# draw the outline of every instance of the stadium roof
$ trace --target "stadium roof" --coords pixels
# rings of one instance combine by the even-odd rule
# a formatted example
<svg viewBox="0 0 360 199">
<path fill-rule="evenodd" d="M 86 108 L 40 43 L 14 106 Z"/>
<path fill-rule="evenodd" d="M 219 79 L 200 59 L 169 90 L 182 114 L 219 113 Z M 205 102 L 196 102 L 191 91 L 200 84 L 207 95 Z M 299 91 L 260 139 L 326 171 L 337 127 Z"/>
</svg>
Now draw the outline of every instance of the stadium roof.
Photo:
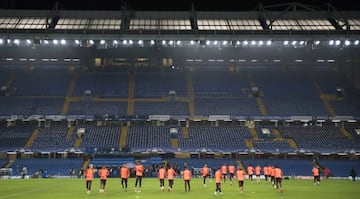
<svg viewBox="0 0 360 199">
<path fill-rule="evenodd" d="M 11 39 L 30 39 L 37 40 L 48 39 L 109 40 L 219 40 L 274 40 L 278 39 L 283 40 L 293 39 L 302 40 L 359 40 L 360 26 L 360 11 L 339 11 L 331 4 L 325 4 L 319 1 L 312 1 L 312 5 L 294 2 L 290 3 L 283 3 L 283 1 L 274 1 L 280 3 L 271 5 L 256 1 L 244 4 L 241 8 L 254 8 L 249 11 L 240 11 L 233 8 L 231 1 L 222 1 L 221 5 L 216 1 L 181 1 L 171 1 L 172 8 L 167 1 L 152 1 L 151 5 L 140 0 L 128 1 L 112 4 L 106 0 L 96 8 L 104 10 L 94 10 L 95 4 L 90 3 L 84 6 L 82 1 L 70 5 L 70 1 L 58 1 L 57 3 L 38 0 L 34 5 L 27 3 L 32 1 L 19 2 L 15 0 L 11 0 L 9 5 L 2 4 L 2 8 L 14 8 L 0 10 L 0 38 L 4 40 Z M 143 5 L 149 5 L 146 11 L 133 10 L 132 6 L 141 9 Z M 231 11 L 224 11 L 222 6 L 229 7 Z M 89 10 L 73 10 L 82 7 Z M 188 4 L 189 9 L 181 10 Z M 218 10 L 213 10 L 217 4 Z M 157 9 L 162 11 L 154 11 Z M 111 10 L 105 9 L 114 8 Z M 61 9 L 68 8 L 68 10 Z"/>
</svg>

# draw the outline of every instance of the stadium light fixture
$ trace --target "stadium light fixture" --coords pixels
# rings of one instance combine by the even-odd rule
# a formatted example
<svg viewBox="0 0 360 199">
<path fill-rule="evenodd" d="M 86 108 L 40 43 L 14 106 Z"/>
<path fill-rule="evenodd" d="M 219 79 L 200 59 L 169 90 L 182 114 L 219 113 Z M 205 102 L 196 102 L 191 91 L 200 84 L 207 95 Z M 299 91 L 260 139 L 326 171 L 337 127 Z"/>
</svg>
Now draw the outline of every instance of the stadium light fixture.
<svg viewBox="0 0 360 199">
<path fill-rule="evenodd" d="M 133 44 L 133 40 L 129 40 L 129 44 L 132 45 Z"/>
<path fill-rule="evenodd" d="M 181 41 L 179 39 L 176 43 L 177 45 L 181 45 Z"/>
<path fill-rule="evenodd" d="M 291 44 L 294 46 L 297 44 L 297 41 L 294 40 L 294 42 L 293 40 Z"/>
<path fill-rule="evenodd" d="M 138 45 L 142 45 L 143 44 L 143 40 L 139 40 L 138 43 Z"/>
<path fill-rule="evenodd" d="M 206 42 L 206 45 L 210 45 L 210 41 L 208 39 Z"/>
<path fill-rule="evenodd" d="M 103 45 L 107 42 L 104 40 L 100 40 L 100 44 Z"/>
<path fill-rule="evenodd" d="M 355 40 L 354 43 L 354 45 L 359 45 L 359 40 Z"/>
<path fill-rule="evenodd" d="M 170 40 L 169 43 L 169 45 L 173 45 L 174 41 L 173 43 L 173 40 Z"/>
<path fill-rule="evenodd" d="M 13 43 L 17 45 L 21 44 L 20 43 L 20 40 L 18 39 L 14 39 L 14 42 Z"/>
<path fill-rule="evenodd" d="M 153 40 L 151 40 L 150 43 L 151 45 L 155 45 L 155 41 Z"/>
<path fill-rule="evenodd" d="M 118 43 L 118 41 L 117 40 L 113 40 L 113 45 L 117 45 Z"/>
<path fill-rule="evenodd" d="M 334 45 L 334 40 L 330 40 L 329 43 L 329 45 L 332 45 L 330 46 Z"/>
<path fill-rule="evenodd" d="M 89 42 L 91 45 L 95 45 L 93 44 L 95 43 L 94 40 L 89 40 Z"/>
<path fill-rule="evenodd" d="M 258 40 L 258 45 L 262 46 L 264 43 L 261 39 L 259 42 Z"/>
<path fill-rule="evenodd" d="M 287 40 L 282 43 L 286 46 L 289 44 L 289 40 L 288 42 Z"/>
<path fill-rule="evenodd" d="M 166 45 L 166 41 L 164 40 L 162 40 L 162 45 Z"/>
<path fill-rule="evenodd" d="M 0 44 L 3 44 L 4 42 L 4 40 L 2 39 L 0 39 Z"/>
<path fill-rule="evenodd" d="M 29 39 L 27 39 L 26 42 L 27 44 L 31 44 L 31 40 Z"/>
<path fill-rule="evenodd" d="M 213 44 L 216 45 L 218 44 L 218 41 L 214 41 Z"/>
<path fill-rule="evenodd" d="M 194 45 L 195 43 L 194 39 L 193 41 L 192 39 L 190 42 L 191 45 Z"/>
<path fill-rule="evenodd" d="M 303 40 L 299 42 L 299 45 L 304 45 L 305 44 L 305 40 L 304 42 Z"/>
<path fill-rule="evenodd" d="M 251 43 L 251 45 L 256 45 L 257 42 L 254 40 L 252 40 Z"/>
<path fill-rule="evenodd" d="M 236 41 L 236 45 L 240 45 L 242 43 L 240 41 Z"/>
<path fill-rule="evenodd" d="M 122 43 L 123 45 L 127 45 L 128 41 L 127 40 L 123 40 Z"/>
<path fill-rule="evenodd" d="M 61 39 L 60 43 L 63 45 L 66 45 L 66 40 L 65 39 Z"/>
<path fill-rule="evenodd" d="M 315 45 L 319 45 L 321 43 L 319 42 L 321 41 L 318 40 L 314 41 L 314 43 Z"/>
<path fill-rule="evenodd" d="M 337 46 L 341 44 L 341 41 L 340 40 L 336 40 L 335 43 L 336 47 Z"/>
<path fill-rule="evenodd" d="M 75 44 L 78 45 L 80 44 L 80 41 L 79 40 L 75 40 Z M 46 40 L 45 39 L 45 41 L 46 41 Z"/>
<path fill-rule="evenodd" d="M 223 45 L 227 45 L 228 43 L 226 40 L 222 42 Z"/>
<path fill-rule="evenodd" d="M 267 46 L 270 46 L 272 44 L 272 40 L 268 40 L 266 43 Z"/>
<path fill-rule="evenodd" d="M 350 42 L 351 41 L 347 40 L 344 42 L 345 46 L 349 46 L 350 44 Z"/>
<path fill-rule="evenodd" d="M 56 45 L 58 44 L 58 40 L 53 40 L 53 44 Z"/>
<path fill-rule="evenodd" d="M 246 45 L 244 46 L 248 45 L 248 41 L 246 39 L 244 42 L 243 40 L 243 45 Z"/>
</svg>

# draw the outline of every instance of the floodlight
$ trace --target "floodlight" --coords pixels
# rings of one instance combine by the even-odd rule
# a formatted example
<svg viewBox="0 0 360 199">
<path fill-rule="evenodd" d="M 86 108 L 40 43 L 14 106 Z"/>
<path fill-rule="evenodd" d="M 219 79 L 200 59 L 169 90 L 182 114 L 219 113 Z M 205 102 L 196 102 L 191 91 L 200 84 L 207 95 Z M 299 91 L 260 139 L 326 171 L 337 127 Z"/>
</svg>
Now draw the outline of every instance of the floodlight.
<svg viewBox="0 0 360 199">
<path fill-rule="evenodd" d="M 329 45 L 334 45 L 334 40 L 330 40 L 329 43 Z"/>
<path fill-rule="evenodd" d="M 348 40 L 346 40 L 345 43 L 346 46 L 349 46 L 350 45 L 350 41 Z"/>
<path fill-rule="evenodd" d="M 63 45 L 67 44 L 66 43 L 66 40 L 64 39 L 63 39 L 59 42 Z"/>
<path fill-rule="evenodd" d="M 58 44 L 58 40 L 53 40 L 53 44 L 57 45 Z"/>
<path fill-rule="evenodd" d="M 248 45 L 248 41 L 246 39 L 244 42 L 243 40 L 243 45 Z"/>
<path fill-rule="evenodd" d="M 341 41 L 340 40 L 336 40 L 335 42 L 335 46 L 336 44 L 337 46 L 341 44 Z"/>
<path fill-rule="evenodd" d="M 354 43 L 354 45 L 359 45 L 359 40 L 355 40 Z"/>
<path fill-rule="evenodd" d="M 268 45 L 268 46 L 272 44 L 272 40 L 268 40 L 266 44 Z"/>
<path fill-rule="evenodd" d="M 100 44 L 103 45 L 107 42 L 104 40 L 100 40 Z"/>
<path fill-rule="evenodd" d="M 284 45 L 288 45 L 289 44 L 289 40 L 288 42 L 287 40 L 283 42 Z"/>
</svg>

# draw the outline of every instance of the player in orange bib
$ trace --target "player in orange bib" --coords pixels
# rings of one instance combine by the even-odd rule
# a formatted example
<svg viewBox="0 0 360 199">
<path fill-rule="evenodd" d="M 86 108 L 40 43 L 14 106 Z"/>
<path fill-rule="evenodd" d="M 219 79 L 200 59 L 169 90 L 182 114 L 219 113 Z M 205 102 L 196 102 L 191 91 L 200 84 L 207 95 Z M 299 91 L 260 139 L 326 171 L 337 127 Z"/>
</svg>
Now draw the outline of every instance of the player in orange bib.
<svg viewBox="0 0 360 199">
<path fill-rule="evenodd" d="M 255 168 L 255 172 L 257 184 L 258 183 L 260 182 L 261 168 L 258 164 Z"/>
<path fill-rule="evenodd" d="M 254 169 L 252 165 L 249 165 L 247 168 L 247 173 L 251 182 L 252 183 L 253 183 L 253 179 Z"/>
<path fill-rule="evenodd" d="M 127 164 L 123 164 L 123 165 L 120 170 L 121 183 L 122 187 L 123 190 L 127 191 L 128 183 L 128 179 L 130 175 L 130 172 L 127 166 L 125 165 Z"/>
<path fill-rule="evenodd" d="M 91 190 L 91 187 L 94 176 L 95 170 L 94 172 L 93 164 L 89 164 L 89 166 L 86 170 L 85 173 L 86 185 L 87 193 L 89 194 Z"/>
<path fill-rule="evenodd" d="M 242 170 L 240 166 L 239 166 L 237 171 L 236 172 L 236 178 L 238 179 L 238 183 L 239 187 L 241 193 L 243 193 L 244 188 L 244 184 L 245 176 L 246 175 L 245 171 Z"/>
<path fill-rule="evenodd" d="M 175 171 L 173 167 L 171 165 L 167 172 L 168 183 L 169 183 L 168 187 L 168 191 L 172 191 L 172 190 L 174 183 L 174 177 L 178 175 Z"/>
<path fill-rule="evenodd" d="M 134 190 L 136 192 L 141 192 L 142 180 L 144 169 L 144 167 L 138 160 L 137 164 L 134 169 L 136 178 Z"/>
<path fill-rule="evenodd" d="M 208 178 L 209 174 L 209 167 L 208 169 L 207 164 L 204 164 L 204 165 L 201 170 L 201 172 L 203 179 L 203 186 L 206 187 L 206 179 Z"/>
<path fill-rule="evenodd" d="M 318 166 L 314 166 L 312 170 L 313 176 L 314 176 L 314 180 L 312 181 L 314 181 L 314 185 L 319 185 L 320 183 L 320 179 L 319 168 Z"/>
<path fill-rule="evenodd" d="M 231 163 L 228 167 L 229 172 L 230 184 L 231 186 L 233 184 L 233 180 L 235 173 L 236 169 L 234 165 L 232 164 Z"/>
<path fill-rule="evenodd" d="M 215 177 L 216 189 L 214 193 L 214 194 L 216 197 L 219 192 L 221 196 L 222 195 L 223 195 L 221 188 L 221 183 L 223 175 L 224 176 L 222 172 L 222 170 L 220 167 L 215 173 Z"/>
<path fill-rule="evenodd" d="M 100 178 L 100 187 L 99 191 L 100 193 L 104 193 L 104 191 L 106 184 L 107 178 L 109 174 L 109 170 L 104 166 L 99 170 L 98 174 Z"/>
<path fill-rule="evenodd" d="M 192 176 L 191 172 L 186 166 L 183 172 L 183 177 L 185 188 L 185 192 L 189 191 L 190 193 L 190 183 Z"/>
<path fill-rule="evenodd" d="M 265 177 L 265 181 L 268 182 L 269 170 L 267 165 L 266 164 L 263 168 L 264 175 Z"/>
<path fill-rule="evenodd" d="M 277 191 L 282 193 L 283 192 L 282 185 L 283 172 L 282 171 L 278 166 L 275 166 L 274 170 L 275 176 L 275 182 L 277 190 Z"/>
<path fill-rule="evenodd" d="M 165 183 L 164 183 L 166 175 L 166 170 L 164 166 L 161 166 L 161 167 L 158 172 L 158 178 L 160 182 L 160 190 L 163 191 L 164 191 L 164 189 Z"/>
</svg>

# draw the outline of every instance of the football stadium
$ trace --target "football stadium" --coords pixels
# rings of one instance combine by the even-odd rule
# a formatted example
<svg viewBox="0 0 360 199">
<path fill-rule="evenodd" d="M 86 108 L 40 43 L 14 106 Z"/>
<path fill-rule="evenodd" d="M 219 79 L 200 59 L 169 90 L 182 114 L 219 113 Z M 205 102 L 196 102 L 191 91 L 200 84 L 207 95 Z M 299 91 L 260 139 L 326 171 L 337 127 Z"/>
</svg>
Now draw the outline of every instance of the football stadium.
<svg viewBox="0 0 360 199">
<path fill-rule="evenodd" d="M 83 198 L 208 198 L 217 197 L 236 198 L 350 198 L 359 198 L 360 142 L 360 12 L 355 10 L 342 10 L 329 3 L 317 6 L 294 2 L 277 4 L 258 3 L 252 10 L 202 10 L 200 4 L 188 3 L 188 10 L 135 10 L 121 0 L 122 5 L 111 10 L 81 10 L 63 9 L 58 1 L 49 9 L 20 9 L 10 6 L 0 11 L 0 199 Z M 189 187 L 183 186 L 189 179 Z"/>
</svg>

